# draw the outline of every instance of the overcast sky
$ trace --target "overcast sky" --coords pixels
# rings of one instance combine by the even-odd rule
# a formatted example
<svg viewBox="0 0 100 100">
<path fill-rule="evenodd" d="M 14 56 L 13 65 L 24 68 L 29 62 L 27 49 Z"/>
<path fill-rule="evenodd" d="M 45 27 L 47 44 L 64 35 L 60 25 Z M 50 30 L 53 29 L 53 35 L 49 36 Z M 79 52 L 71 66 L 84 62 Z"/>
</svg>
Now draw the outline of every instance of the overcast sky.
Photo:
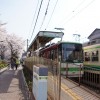
<svg viewBox="0 0 100 100">
<path fill-rule="evenodd" d="M 36 21 L 36 20 L 40 5 L 41 1 L 42 0 L 0 0 L 0 21 L 5 22 L 8 24 L 4 26 L 9 34 L 14 33 L 19 36 L 24 38 L 25 39 L 31 39 L 31 41 L 34 38 L 37 33 L 41 30 L 45 30 L 52 31 L 56 27 L 64 28 L 63 33 L 64 31 L 64 35 L 63 40 L 66 41 L 74 41 L 75 37 L 74 39 L 73 34 L 78 34 L 82 37 L 80 37 L 81 42 L 84 42 L 88 39 L 86 39 L 95 29 L 96 28 L 100 28 L 100 0 L 50 0 L 50 2 L 47 10 L 47 14 L 45 17 L 45 14 L 48 3 L 49 0 L 43 0 L 43 1 L 40 12 L 38 17 L 37 24 Z M 36 24 L 36 26 L 34 28 L 35 22 Z M 32 33 L 32 31 L 34 31 L 33 34 L 33 36 Z M 37 12 L 36 10 L 37 7 Z M 56 4 L 56 8 L 55 6 Z"/>
</svg>

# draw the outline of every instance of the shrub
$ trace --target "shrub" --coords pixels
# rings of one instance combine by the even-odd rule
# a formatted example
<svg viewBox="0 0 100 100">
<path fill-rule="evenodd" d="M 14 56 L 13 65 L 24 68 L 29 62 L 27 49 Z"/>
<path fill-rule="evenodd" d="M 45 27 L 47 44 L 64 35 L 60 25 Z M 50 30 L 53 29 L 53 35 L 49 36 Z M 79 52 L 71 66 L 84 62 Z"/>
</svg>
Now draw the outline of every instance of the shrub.
<svg viewBox="0 0 100 100">
<path fill-rule="evenodd" d="M 6 61 L 2 61 L 1 59 L 0 64 L 0 69 L 6 67 L 7 66 L 7 62 Z"/>
<path fill-rule="evenodd" d="M 23 70 L 26 81 L 30 92 L 32 91 L 32 75 L 30 71 L 30 70 L 25 67 L 24 66 Z"/>
</svg>

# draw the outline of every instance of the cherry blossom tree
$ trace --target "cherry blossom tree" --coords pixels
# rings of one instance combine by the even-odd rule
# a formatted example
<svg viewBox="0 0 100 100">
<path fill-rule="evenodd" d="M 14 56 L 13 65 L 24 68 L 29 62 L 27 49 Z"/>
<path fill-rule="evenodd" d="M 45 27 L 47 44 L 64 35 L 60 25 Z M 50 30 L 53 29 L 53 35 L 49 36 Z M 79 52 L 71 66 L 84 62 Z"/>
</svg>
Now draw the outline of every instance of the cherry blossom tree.
<svg viewBox="0 0 100 100">
<path fill-rule="evenodd" d="M 20 57 L 20 56 L 22 52 L 24 43 L 22 39 L 18 37 L 14 34 L 10 34 L 12 35 L 8 35 L 6 39 L 6 40 L 8 44 L 8 49 L 10 52 L 10 54 L 11 56 Z"/>
<path fill-rule="evenodd" d="M 4 27 L 3 28 L 4 24 L 0 22 L 0 55 L 1 59 L 4 59 L 4 54 L 7 49 L 7 47 L 6 49 L 7 44 L 5 40 L 6 38 L 6 34 L 7 36 L 6 31 Z"/>
<path fill-rule="evenodd" d="M 4 57 L 4 55 L 6 59 L 10 59 L 12 56 L 19 57 L 20 57 L 23 50 L 24 43 L 22 39 L 14 34 L 8 34 L 5 28 L 4 29 L 4 24 L 0 22 L 0 53 L 2 60 Z"/>
</svg>

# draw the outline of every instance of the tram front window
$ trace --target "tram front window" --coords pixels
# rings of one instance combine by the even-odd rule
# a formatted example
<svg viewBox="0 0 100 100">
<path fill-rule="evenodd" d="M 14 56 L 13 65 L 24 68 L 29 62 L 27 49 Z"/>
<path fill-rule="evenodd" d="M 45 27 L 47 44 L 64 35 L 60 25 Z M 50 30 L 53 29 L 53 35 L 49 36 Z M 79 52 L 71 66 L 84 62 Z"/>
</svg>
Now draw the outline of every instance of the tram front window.
<svg viewBox="0 0 100 100">
<path fill-rule="evenodd" d="M 62 62 L 67 62 L 65 61 L 70 62 L 82 62 L 83 58 L 82 47 L 80 44 L 69 44 L 71 45 L 67 44 L 64 44 L 62 47 Z"/>
</svg>

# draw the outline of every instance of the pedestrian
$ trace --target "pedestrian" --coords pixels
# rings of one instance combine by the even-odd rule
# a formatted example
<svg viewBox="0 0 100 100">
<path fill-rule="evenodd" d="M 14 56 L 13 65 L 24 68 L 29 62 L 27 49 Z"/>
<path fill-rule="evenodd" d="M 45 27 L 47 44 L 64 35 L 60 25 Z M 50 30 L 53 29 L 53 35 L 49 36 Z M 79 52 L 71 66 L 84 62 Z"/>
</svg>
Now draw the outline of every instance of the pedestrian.
<svg viewBox="0 0 100 100">
<path fill-rule="evenodd" d="M 16 67 L 15 65 L 17 71 L 17 69 L 20 63 L 17 57 L 16 60 Z"/>
<path fill-rule="evenodd" d="M 10 64 L 8 62 L 8 71 L 10 68 Z"/>
<path fill-rule="evenodd" d="M 11 59 L 11 68 L 14 69 L 16 62 L 16 60 L 13 56 Z"/>
<path fill-rule="evenodd" d="M 8 70 L 10 69 L 10 67 L 11 61 L 10 63 L 9 58 L 7 62 Z"/>
</svg>

